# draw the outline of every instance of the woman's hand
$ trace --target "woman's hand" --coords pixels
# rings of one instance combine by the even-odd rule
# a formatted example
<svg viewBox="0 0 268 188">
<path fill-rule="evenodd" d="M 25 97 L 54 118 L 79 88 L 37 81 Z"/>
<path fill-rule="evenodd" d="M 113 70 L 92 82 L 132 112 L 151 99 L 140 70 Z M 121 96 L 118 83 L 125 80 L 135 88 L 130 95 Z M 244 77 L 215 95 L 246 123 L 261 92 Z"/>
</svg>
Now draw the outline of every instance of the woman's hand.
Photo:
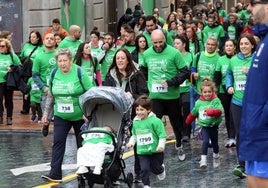
<svg viewBox="0 0 268 188">
<path fill-rule="evenodd" d="M 229 95 L 230 94 L 233 94 L 234 92 L 234 88 L 233 87 L 229 87 L 227 91 Z"/>
<path fill-rule="evenodd" d="M 48 115 L 46 115 L 44 114 L 42 118 L 42 122 L 44 125 L 48 125 L 49 123 L 48 119 Z"/>
</svg>

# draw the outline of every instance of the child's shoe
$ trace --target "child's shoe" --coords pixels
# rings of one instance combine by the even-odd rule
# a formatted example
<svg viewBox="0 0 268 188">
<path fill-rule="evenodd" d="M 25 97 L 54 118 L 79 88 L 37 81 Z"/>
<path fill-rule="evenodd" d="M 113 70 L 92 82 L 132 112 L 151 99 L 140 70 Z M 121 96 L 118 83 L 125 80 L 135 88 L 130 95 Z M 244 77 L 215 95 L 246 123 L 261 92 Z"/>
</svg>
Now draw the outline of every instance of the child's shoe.
<svg viewBox="0 0 268 188">
<path fill-rule="evenodd" d="M 164 170 L 161 174 L 157 175 L 158 179 L 160 180 L 164 180 L 166 176 L 165 167 L 165 166 L 166 165 L 162 164 Z"/>
<path fill-rule="evenodd" d="M 225 145 L 226 148 L 236 147 L 236 140 L 234 138 L 230 138 Z"/>
<path fill-rule="evenodd" d="M 94 171 L 93 169 L 93 174 L 100 175 L 101 173 L 101 169 L 103 168 L 95 166 Z"/>
<path fill-rule="evenodd" d="M 220 157 L 219 153 L 213 153 L 213 167 L 216 168 L 220 165 Z"/>
<path fill-rule="evenodd" d="M 42 123 L 42 117 L 38 117 L 38 123 Z"/>
<path fill-rule="evenodd" d="M 76 174 L 83 174 L 88 172 L 88 168 L 84 166 L 80 166 L 76 172 Z"/>
<path fill-rule="evenodd" d="M 31 122 L 34 122 L 36 118 L 36 115 L 32 115 L 31 118 Z"/>
<path fill-rule="evenodd" d="M 177 153 L 180 161 L 181 159 L 181 161 L 185 160 L 185 154 L 183 149 L 183 145 L 182 144 L 178 147 L 176 146 L 176 142 L 175 144 L 175 148 L 177 151 Z"/>
<path fill-rule="evenodd" d="M 201 161 L 199 162 L 200 164 L 200 168 L 206 168 L 207 166 L 207 156 L 205 155 L 201 155 Z"/>
<path fill-rule="evenodd" d="M 148 185 L 144 185 L 144 188 L 152 188 Z"/>
</svg>

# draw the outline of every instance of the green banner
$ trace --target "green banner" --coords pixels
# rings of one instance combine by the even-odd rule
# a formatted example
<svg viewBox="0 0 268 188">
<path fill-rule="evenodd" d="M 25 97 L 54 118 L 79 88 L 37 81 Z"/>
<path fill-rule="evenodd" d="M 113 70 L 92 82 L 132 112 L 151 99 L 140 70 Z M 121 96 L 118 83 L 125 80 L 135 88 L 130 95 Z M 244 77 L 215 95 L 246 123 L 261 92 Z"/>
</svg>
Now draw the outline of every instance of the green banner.
<svg viewBox="0 0 268 188">
<path fill-rule="evenodd" d="M 76 25 L 80 26 L 82 31 L 83 31 L 85 23 L 85 5 L 84 0 L 62 0 L 61 5 L 61 23 L 63 28 L 67 30 L 69 30 L 70 25 Z"/>
</svg>

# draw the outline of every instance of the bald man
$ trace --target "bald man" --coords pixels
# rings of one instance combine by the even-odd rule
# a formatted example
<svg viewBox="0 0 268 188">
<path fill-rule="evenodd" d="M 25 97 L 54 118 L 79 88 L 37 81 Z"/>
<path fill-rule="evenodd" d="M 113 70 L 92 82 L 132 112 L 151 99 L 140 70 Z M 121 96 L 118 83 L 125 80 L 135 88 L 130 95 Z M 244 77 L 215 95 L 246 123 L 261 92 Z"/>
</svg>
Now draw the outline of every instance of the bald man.
<svg viewBox="0 0 268 188">
<path fill-rule="evenodd" d="M 74 57 L 76 53 L 78 46 L 83 42 L 80 40 L 81 34 L 81 30 L 79 26 L 77 25 L 71 25 L 69 29 L 69 36 L 64 38 L 63 42 L 62 40 L 58 47 L 59 49 L 62 48 L 66 48 L 70 50 L 72 52 L 72 56 Z"/>
<path fill-rule="evenodd" d="M 175 147 L 178 151 L 178 155 L 180 160 L 184 160 L 185 156 L 181 142 L 181 136 L 182 122 L 179 122 L 178 118 L 181 112 L 181 109 L 179 105 L 180 95 L 179 85 L 185 81 L 189 76 L 189 72 L 187 68 L 186 64 L 179 51 L 172 47 L 166 44 L 164 33 L 160 30 L 153 30 L 151 34 L 152 45 L 154 45 L 144 52 L 144 64 L 140 67 L 148 78 L 149 95 L 153 102 L 153 106 L 152 110 L 158 118 L 162 118 L 163 115 L 168 115 L 176 138 L 176 142 Z"/>
</svg>

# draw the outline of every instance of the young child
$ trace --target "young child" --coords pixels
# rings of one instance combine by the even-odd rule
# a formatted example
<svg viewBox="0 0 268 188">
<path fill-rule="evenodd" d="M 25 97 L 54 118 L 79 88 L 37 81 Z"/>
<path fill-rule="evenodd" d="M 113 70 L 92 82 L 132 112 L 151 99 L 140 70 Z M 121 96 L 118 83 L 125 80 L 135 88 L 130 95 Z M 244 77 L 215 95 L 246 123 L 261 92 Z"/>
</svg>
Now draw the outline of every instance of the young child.
<svg viewBox="0 0 268 188">
<path fill-rule="evenodd" d="M 212 147 L 213 149 L 214 167 L 217 167 L 219 164 L 219 156 L 218 133 L 218 127 L 222 120 L 221 116 L 223 109 L 222 105 L 220 100 L 215 93 L 216 89 L 215 84 L 209 78 L 205 78 L 202 83 L 200 88 L 201 94 L 200 98 L 196 102 L 194 107 L 191 112 L 186 119 L 186 125 L 190 125 L 192 121 L 194 121 L 197 116 L 198 120 L 198 123 L 201 127 L 201 132 L 203 140 L 202 145 L 202 150 L 201 148 L 202 153 L 201 157 L 200 166 L 202 168 L 207 168 L 207 156 L 209 144 L 209 141 L 211 141 Z"/>
<path fill-rule="evenodd" d="M 38 119 L 38 123 L 41 123 L 42 121 L 42 113 L 41 104 L 40 106 L 42 92 L 39 88 L 35 83 L 31 77 L 26 84 L 29 85 L 31 89 L 30 88 L 30 105 L 32 113 L 31 120 L 33 123 L 36 119 L 36 118 Z M 29 95 L 25 95 L 25 101 L 29 96 Z"/>
<path fill-rule="evenodd" d="M 134 107 L 136 112 L 136 116 L 133 121 L 132 134 L 128 144 L 126 145 L 128 148 L 133 147 L 136 143 L 137 147 L 137 153 L 140 161 L 141 173 L 141 178 L 145 188 L 150 188 L 150 182 L 149 177 L 151 172 L 157 175 L 158 179 L 161 180 L 165 179 L 166 174 L 165 167 L 163 163 L 164 159 L 164 154 L 163 152 L 165 148 L 166 134 L 164 126 L 162 120 L 156 117 L 156 116 L 151 110 L 152 106 L 152 102 L 147 95 L 142 95 L 138 97 L 134 104 Z"/>
<path fill-rule="evenodd" d="M 97 175 L 101 174 L 101 171 L 105 156 L 106 152 L 110 152 L 114 151 L 114 147 L 112 139 L 112 137 L 108 134 L 103 133 L 99 133 L 95 132 L 97 133 L 88 133 L 82 134 L 83 140 L 82 145 L 83 146 L 78 149 L 77 156 L 77 165 L 78 169 L 75 174 L 83 174 L 88 172 L 88 168 L 86 167 L 94 167 L 93 174 L 97 174 Z M 103 127 L 96 127 L 89 129 L 92 130 L 98 130 L 103 131 L 114 134 L 114 131 L 110 126 L 106 125 Z"/>
</svg>

